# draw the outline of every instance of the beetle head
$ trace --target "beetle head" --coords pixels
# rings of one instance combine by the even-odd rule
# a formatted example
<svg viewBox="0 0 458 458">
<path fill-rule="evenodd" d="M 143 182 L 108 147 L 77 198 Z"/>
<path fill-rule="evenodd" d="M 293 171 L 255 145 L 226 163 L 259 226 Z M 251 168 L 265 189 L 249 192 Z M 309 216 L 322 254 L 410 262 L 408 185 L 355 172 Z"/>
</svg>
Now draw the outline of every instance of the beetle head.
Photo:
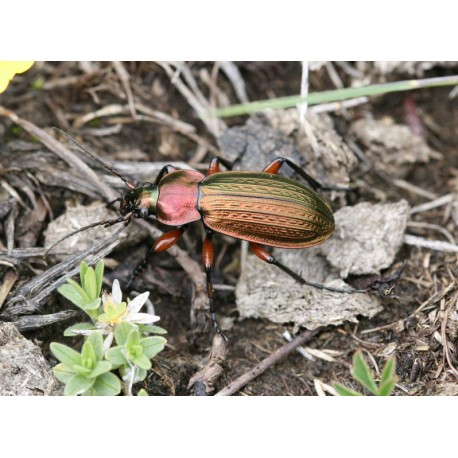
<svg viewBox="0 0 458 458">
<path fill-rule="evenodd" d="M 152 214 L 155 214 L 156 204 L 158 197 L 158 190 L 156 186 L 146 182 L 145 184 L 127 192 L 121 199 L 120 204 L 120 212 L 123 216 L 131 213 L 134 218 L 146 218 Z"/>
</svg>

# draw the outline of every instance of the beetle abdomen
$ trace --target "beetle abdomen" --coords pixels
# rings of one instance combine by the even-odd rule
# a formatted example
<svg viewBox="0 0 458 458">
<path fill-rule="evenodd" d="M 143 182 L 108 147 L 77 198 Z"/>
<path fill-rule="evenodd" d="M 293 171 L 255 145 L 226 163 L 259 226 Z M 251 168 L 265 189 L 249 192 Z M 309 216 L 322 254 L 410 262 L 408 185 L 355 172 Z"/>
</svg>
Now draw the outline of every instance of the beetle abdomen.
<svg viewBox="0 0 458 458">
<path fill-rule="evenodd" d="M 314 191 L 298 182 L 279 175 L 257 172 L 223 172 L 210 175 L 200 185 L 199 209 L 204 222 L 209 228 L 224 234 L 265 245 L 288 248 L 303 248 L 317 245 L 325 241 L 334 232 L 334 220 L 332 210 L 327 202 Z"/>
</svg>

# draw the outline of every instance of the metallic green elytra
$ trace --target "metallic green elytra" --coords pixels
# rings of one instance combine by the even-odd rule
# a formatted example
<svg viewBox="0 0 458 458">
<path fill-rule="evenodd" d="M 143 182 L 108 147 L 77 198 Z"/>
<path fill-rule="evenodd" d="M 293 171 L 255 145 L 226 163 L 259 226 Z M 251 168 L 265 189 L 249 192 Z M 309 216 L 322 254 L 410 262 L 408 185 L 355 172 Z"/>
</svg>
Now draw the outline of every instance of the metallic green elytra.
<svg viewBox="0 0 458 458">
<path fill-rule="evenodd" d="M 217 232 L 265 245 L 288 248 L 304 248 L 320 244 L 330 237 L 334 230 L 334 220 L 332 208 L 318 193 L 296 181 L 279 175 L 259 172 L 222 172 L 209 175 L 200 185 L 199 210 L 205 225 Z"/>
</svg>

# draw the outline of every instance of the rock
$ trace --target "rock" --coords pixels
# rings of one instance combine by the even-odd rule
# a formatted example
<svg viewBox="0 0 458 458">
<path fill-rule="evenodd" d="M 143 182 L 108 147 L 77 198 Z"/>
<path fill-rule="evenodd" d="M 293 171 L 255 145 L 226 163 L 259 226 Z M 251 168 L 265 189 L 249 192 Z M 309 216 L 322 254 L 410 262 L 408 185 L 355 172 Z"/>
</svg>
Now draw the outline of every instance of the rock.
<svg viewBox="0 0 458 458">
<path fill-rule="evenodd" d="M 376 274 L 391 265 L 397 252 L 402 245 L 410 208 L 407 202 L 403 200 L 397 203 L 383 204 L 373 204 L 364 202 L 351 207 L 345 207 L 339 210 L 334 214 L 336 229 L 332 237 L 320 247 L 321 251 L 332 265 L 340 270 L 340 277 L 345 278 L 350 274 L 359 275 Z"/>
<path fill-rule="evenodd" d="M 440 158 L 440 153 L 432 150 L 420 136 L 414 134 L 408 126 L 396 124 L 389 118 L 385 118 L 381 120 L 367 119 L 359 119 L 352 124 L 349 130 L 355 139 L 365 148 L 364 152 L 368 158 L 373 163 L 375 168 L 380 169 L 392 176 L 400 178 L 404 177 L 411 169 L 415 163 L 427 163 L 431 157 Z"/>
<path fill-rule="evenodd" d="M 0 395 L 5 396 L 38 396 L 57 395 L 62 394 L 61 387 L 53 376 L 51 368 L 41 352 L 40 348 L 22 336 L 12 323 L 4 323 L 0 325 Z"/>
</svg>

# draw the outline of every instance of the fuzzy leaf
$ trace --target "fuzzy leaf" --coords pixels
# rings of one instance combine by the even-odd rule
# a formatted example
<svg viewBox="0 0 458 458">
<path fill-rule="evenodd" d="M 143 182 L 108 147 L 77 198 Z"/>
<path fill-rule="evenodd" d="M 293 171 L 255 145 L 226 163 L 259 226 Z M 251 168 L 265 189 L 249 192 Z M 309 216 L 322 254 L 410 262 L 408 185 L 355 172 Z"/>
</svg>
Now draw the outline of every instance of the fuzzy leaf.
<svg viewBox="0 0 458 458">
<path fill-rule="evenodd" d="M 139 325 L 139 329 L 140 328 L 142 332 L 147 332 L 157 334 L 167 334 L 167 330 L 161 327 L 153 325 Z"/>
<path fill-rule="evenodd" d="M 94 394 L 98 396 L 114 396 L 120 393 L 121 389 L 121 382 L 117 376 L 111 372 L 107 372 L 99 376 L 94 383 L 93 388 L 95 392 Z"/>
<path fill-rule="evenodd" d="M 368 366 L 361 353 L 357 352 L 354 356 L 353 361 L 353 366 L 351 371 L 352 377 L 356 380 L 373 394 L 377 394 L 378 389 L 374 379 Z"/>
<path fill-rule="evenodd" d="M 86 271 L 85 273 L 84 282 L 84 289 L 88 295 L 91 301 L 92 301 L 97 298 L 97 282 L 95 273 L 93 268 L 89 267 Z"/>
<path fill-rule="evenodd" d="M 96 378 L 103 374 L 108 372 L 112 369 L 112 365 L 110 362 L 106 361 L 98 361 L 95 366 L 93 370 L 88 377 L 92 378 Z"/>
<path fill-rule="evenodd" d="M 81 365 L 81 357 L 80 353 L 65 345 L 55 342 L 50 343 L 50 349 L 56 358 L 62 363 L 71 368 L 75 365 Z"/>
<path fill-rule="evenodd" d="M 64 284 L 58 288 L 58 292 L 75 305 L 80 308 L 84 310 L 85 302 L 78 290 L 73 287 L 73 286 L 68 284 Z"/>
<path fill-rule="evenodd" d="M 142 388 L 142 389 L 139 390 L 137 394 L 137 396 L 149 396 L 146 390 Z"/>
<path fill-rule="evenodd" d="M 129 334 L 127 337 L 126 346 L 126 348 L 132 347 L 140 345 L 140 340 L 141 340 L 139 331 L 137 329 L 133 329 Z"/>
<path fill-rule="evenodd" d="M 104 262 L 105 261 L 101 260 L 97 263 L 95 270 L 96 282 L 96 290 L 97 292 L 96 297 L 100 296 L 102 286 L 103 282 L 104 266 Z"/>
<path fill-rule="evenodd" d="M 123 347 L 119 346 L 108 349 L 105 355 L 108 360 L 112 363 L 112 368 L 115 369 L 119 368 L 121 366 L 128 364 L 127 360 L 123 354 Z"/>
<path fill-rule="evenodd" d="M 87 304 L 91 302 L 91 300 L 85 290 L 75 281 L 69 278 L 68 280 L 67 278 L 67 283 L 74 287 L 77 290 L 84 301 L 85 304 Z"/>
<path fill-rule="evenodd" d="M 102 336 L 100 332 L 94 332 L 89 336 L 87 341 L 91 344 L 95 354 L 95 359 L 96 361 L 100 361 L 103 357 L 103 340 Z"/>
<path fill-rule="evenodd" d="M 152 365 L 151 362 L 148 357 L 147 358 L 143 353 L 139 355 L 132 358 L 132 362 L 141 369 L 148 370 L 150 369 Z"/>
<path fill-rule="evenodd" d="M 85 331 L 89 331 L 94 330 L 97 328 L 91 323 L 78 323 L 76 324 L 71 326 L 67 328 L 64 332 L 64 336 L 73 336 L 80 335 L 80 334 L 73 332 L 76 331 L 80 331 L 78 330 Z"/>
<path fill-rule="evenodd" d="M 90 379 L 85 377 L 81 375 L 76 375 L 70 379 L 67 383 L 64 390 L 64 395 L 69 396 L 73 396 L 83 394 L 93 386 L 95 379 Z"/>
<path fill-rule="evenodd" d="M 147 370 L 137 367 L 136 373 L 135 382 L 136 383 L 140 381 L 142 381 L 146 378 L 147 374 Z"/>
<path fill-rule="evenodd" d="M 116 327 L 115 331 L 115 335 L 116 343 L 121 346 L 124 346 L 131 331 L 135 330 L 135 326 L 130 323 L 126 322 L 120 322 Z"/>
<path fill-rule="evenodd" d="M 91 302 L 87 304 L 85 304 L 83 309 L 84 309 L 85 312 L 97 310 L 100 306 L 101 302 L 101 298 L 96 298 Z"/>
<path fill-rule="evenodd" d="M 381 376 L 381 384 L 392 380 L 396 378 L 395 370 L 395 366 L 396 366 L 394 357 L 390 357 L 387 361 L 383 369 Z"/>
<path fill-rule="evenodd" d="M 167 342 L 165 338 L 157 336 L 154 336 L 141 339 L 140 343 L 143 349 L 143 353 L 147 358 L 151 359 L 164 349 L 166 342 Z"/>
<path fill-rule="evenodd" d="M 395 378 L 391 379 L 379 384 L 377 395 L 380 396 L 389 396 L 391 395 L 393 391 L 395 386 L 396 380 Z"/>
<path fill-rule="evenodd" d="M 66 384 L 75 374 L 75 373 L 72 369 L 65 365 L 61 363 L 53 367 L 53 372 L 56 379 L 62 383 Z"/>
<path fill-rule="evenodd" d="M 340 397 L 341 396 L 363 396 L 362 393 L 360 393 L 356 391 L 346 387 L 345 386 L 338 383 L 336 383 L 335 385 L 334 383 L 334 388 Z"/>
<path fill-rule="evenodd" d="M 85 289 L 85 284 L 84 282 L 85 278 L 85 274 L 88 268 L 88 263 L 87 265 L 86 261 L 82 261 L 80 265 L 80 279 L 83 289 Z"/>
<path fill-rule="evenodd" d="M 95 366 L 97 361 L 97 357 L 94 348 L 92 344 L 89 340 L 93 335 L 97 335 L 94 332 L 89 338 L 83 345 L 81 355 L 81 360 L 82 366 L 88 369 L 90 373 L 93 370 Z"/>
</svg>

